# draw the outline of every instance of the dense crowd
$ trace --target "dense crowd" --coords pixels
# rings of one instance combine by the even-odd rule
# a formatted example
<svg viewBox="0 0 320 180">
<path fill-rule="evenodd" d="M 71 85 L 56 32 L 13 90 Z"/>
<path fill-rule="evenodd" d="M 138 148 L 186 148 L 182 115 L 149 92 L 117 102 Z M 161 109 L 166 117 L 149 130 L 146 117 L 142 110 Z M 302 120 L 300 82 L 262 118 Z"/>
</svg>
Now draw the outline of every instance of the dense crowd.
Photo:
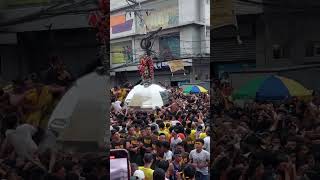
<svg viewBox="0 0 320 180">
<path fill-rule="evenodd" d="M 213 118 L 213 132 L 212 136 L 213 140 L 212 148 L 213 164 L 211 168 L 211 175 L 212 179 L 229 180 L 314 180 L 320 179 L 320 98 L 315 95 L 311 100 L 294 97 L 285 101 L 279 102 L 244 102 L 241 106 L 234 103 L 230 97 L 230 86 L 228 82 L 222 82 L 217 79 L 213 85 L 213 94 L 211 99 L 211 103 Z"/>
<path fill-rule="evenodd" d="M 0 153 L 0 179 L 17 180 L 36 180 L 45 179 L 66 180 L 71 179 L 77 180 L 85 178 L 88 180 L 105 179 L 110 178 L 106 175 L 108 161 L 104 155 L 94 154 L 80 154 L 58 150 L 56 141 L 58 133 L 48 128 L 48 122 L 51 112 L 73 81 L 72 77 L 61 60 L 57 57 L 53 57 L 50 61 L 50 65 L 48 69 L 42 73 L 35 73 L 31 74 L 24 79 L 15 80 L 6 87 L 0 89 L 0 113 L 1 135 L 0 140 L 1 144 Z"/>
<path fill-rule="evenodd" d="M 112 98 L 112 107 L 110 120 L 111 122 L 111 140 L 110 149 L 125 149 L 129 151 L 129 156 L 131 167 L 131 179 L 159 180 L 166 179 L 175 180 L 184 179 L 209 180 L 210 146 L 210 141 L 211 131 L 209 127 L 209 119 L 210 101 L 209 94 L 202 93 L 196 94 L 184 94 L 182 89 L 169 87 L 167 89 L 170 93 L 169 103 L 152 111 L 137 110 L 133 110 L 126 106 L 124 102 L 126 96 L 132 87 L 129 83 L 126 87 L 116 87 L 111 90 Z"/>
</svg>

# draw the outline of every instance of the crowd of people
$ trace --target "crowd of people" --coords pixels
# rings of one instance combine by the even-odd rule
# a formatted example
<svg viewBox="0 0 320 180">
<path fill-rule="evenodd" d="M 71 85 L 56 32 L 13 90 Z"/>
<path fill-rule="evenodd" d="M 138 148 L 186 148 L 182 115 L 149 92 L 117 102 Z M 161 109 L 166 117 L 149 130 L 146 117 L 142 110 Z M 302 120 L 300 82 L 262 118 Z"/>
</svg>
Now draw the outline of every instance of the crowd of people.
<svg viewBox="0 0 320 180">
<path fill-rule="evenodd" d="M 169 102 L 162 107 L 158 107 L 151 111 L 145 111 L 142 109 L 134 110 L 127 106 L 124 101 L 127 94 L 132 89 L 132 85 L 128 84 L 124 87 L 116 87 L 111 90 L 112 98 L 112 104 L 110 120 L 111 124 L 111 130 L 110 149 L 126 149 L 129 153 L 129 157 L 131 168 L 131 179 L 160 180 L 168 179 L 173 180 L 188 179 L 205 180 L 209 180 L 210 152 L 210 137 L 212 132 L 209 126 L 210 122 L 210 99 L 209 94 L 205 93 L 193 94 L 184 94 L 181 88 L 166 87 L 170 93 Z"/>
<path fill-rule="evenodd" d="M 293 97 L 283 102 L 261 102 L 249 101 L 242 104 L 233 102 L 229 95 L 230 86 L 228 82 L 223 82 L 216 80 L 213 85 L 213 91 L 211 101 L 211 108 L 213 119 L 212 127 L 213 131 L 212 137 L 213 141 L 212 148 L 212 165 L 210 174 L 213 179 L 226 180 L 316 180 L 320 178 L 320 96 L 314 95 L 310 100 Z"/>
<path fill-rule="evenodd" d="M 23 79 L 14 80 L 10 85 L 0 89 L 0 144 L 0 179 L 17 180 L 76 180 L 85 179 L 90 180 L 109 179 L 108 170 L 108 158 L 104 155 L 100 155 L 96 153 L 81 154 L 76 152 L 68 152 L 58 149 L 57 142 L 58 133 L 51 129 L 48 129 L 48 123 L 49 117 L 57 103 L 70 86 L 72 85 L 73 79 L 71 75 L 67 70 L 62 60 L 57 57 L 50 58 L 49 68 L 45 72 L 33 73 Z"/>
</svg>

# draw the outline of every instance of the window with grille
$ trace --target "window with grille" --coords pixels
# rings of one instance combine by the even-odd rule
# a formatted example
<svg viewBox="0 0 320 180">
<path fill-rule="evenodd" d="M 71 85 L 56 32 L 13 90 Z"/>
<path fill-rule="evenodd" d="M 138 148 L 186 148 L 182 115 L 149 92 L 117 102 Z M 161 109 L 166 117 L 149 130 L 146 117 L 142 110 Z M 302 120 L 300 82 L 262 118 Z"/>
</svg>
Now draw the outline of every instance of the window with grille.
<svg viewBox="0 0 320 180">
<path fill-rule="evenodd" d="M 284 45 L 278 44 L 274 44 L 272 47 L 273 59 L 277 59 L 288 58 L 288 47 Z"/>
<path fill-rule="evenodd" d="M 308 57 L 319 57 L 320 55 L 320 42 L 314 42 L 310 41 L 306 43 L 305 48 L 305 56 Z"/>
</svg>

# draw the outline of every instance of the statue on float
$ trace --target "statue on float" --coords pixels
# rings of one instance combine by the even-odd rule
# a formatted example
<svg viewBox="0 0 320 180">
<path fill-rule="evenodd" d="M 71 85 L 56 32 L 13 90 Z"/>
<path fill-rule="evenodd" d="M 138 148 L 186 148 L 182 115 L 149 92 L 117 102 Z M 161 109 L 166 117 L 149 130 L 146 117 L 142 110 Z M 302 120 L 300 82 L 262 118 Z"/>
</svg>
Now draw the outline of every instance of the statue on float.
<svg viewBox="0 0 320 180">
<path fill-rule="evenodd" d="M 142 39 L 141 43 L 140 44 L 141 48 L 146 52 L 144 56 L 141 57 L 139 66 L 138 67 L 142 80 L 142 84 L 147 87 L 151 85 L 153 83 L 154 75 L 154 66 L 151 54 L 152 54 L 152 48 L 153 42 L 151 42 L 155 35 L 162 30 L 161 26 L 159 29 L 149 34 L 146 38 Z"/>
</svg>

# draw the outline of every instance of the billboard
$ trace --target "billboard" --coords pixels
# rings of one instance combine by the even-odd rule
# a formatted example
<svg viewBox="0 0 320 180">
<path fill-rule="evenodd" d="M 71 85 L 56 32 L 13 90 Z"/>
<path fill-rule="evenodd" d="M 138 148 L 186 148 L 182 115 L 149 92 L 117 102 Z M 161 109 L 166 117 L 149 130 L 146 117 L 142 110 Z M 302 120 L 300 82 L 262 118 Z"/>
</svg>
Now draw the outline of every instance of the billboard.
<svg viewBox="0 0 320 180">
<path fill-rule="evenodd" d="M 137 32 L 142 33 L 146 32 L 145 31 L 145 23 L 148 27 L 148 30 L 151 31 L 155 30 L 161 27 L 164 28 L 166 28 L 176 26 L 179 24 L 179 10 L 178 6 L 168 6 L 166 7 L 158 8 L 154 11 L 153 11 L 149 14 L 144 14 L 143 17 L 144 21 L 138 18 L 136 18 Z"/>
<path fill-rule="evenodd" d="M 133 33 L 134 33 L 134 20 L 133 13 L 130 17 L 130 13 L 128 13 L 126 14 L 111 15 L 110 18 L 110 34 L 111 39 L 114 38 L 129 35 Z"/>
<path fill-rule="evenodd" d="M 111 52 L 111 64 L 113 65 L 117 65 L 124 64 L 129 62 L 133 62 L 133 58 L 132 43 L 131 41 L 126 41 L 124 42 L 114 43 L 110 45 Z"/>
</svg>

